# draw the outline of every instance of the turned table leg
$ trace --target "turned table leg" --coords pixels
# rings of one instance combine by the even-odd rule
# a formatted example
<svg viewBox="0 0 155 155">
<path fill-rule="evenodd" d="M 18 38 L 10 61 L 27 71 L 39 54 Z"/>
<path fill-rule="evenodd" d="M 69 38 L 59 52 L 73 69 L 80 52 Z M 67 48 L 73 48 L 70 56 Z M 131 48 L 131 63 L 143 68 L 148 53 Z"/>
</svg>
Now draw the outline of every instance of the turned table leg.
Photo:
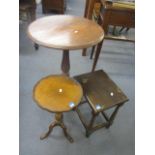
<svg viewBox="0 0 155 155">
<path fill-rule="evenodd" d="M 69 54 L 69 50 L 63 50 L 63 54 L 61 66 L 62 71 L 64 74 L 69 76 L 70 65 Z"/>
<path fill-rule="evenodd" d="M 67 129 L 63 122 L 63 114 L 61 113 L 56 113 L 55 115 L 55 119 L 53 123 L 50 124 L 49 129 L 44 135 L 39 138 L 42 140 L 48 137 L 52 131 L 55 126 L 60 126 L 63 130 L 65 137 L 72 143 L 73 142 L 73 138 L 71 137 L 67 131 Z"/>
</svg>

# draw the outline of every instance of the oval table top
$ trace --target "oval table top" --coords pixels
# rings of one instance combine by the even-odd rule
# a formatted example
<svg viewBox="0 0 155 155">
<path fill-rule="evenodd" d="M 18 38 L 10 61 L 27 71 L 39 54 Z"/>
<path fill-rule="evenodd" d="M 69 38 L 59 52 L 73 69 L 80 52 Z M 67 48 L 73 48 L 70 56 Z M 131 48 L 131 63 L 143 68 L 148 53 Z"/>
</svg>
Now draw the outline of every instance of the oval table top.
<svg viewBox="0 0 155 155">
<path fill-rule="evenodd" d="M 31 39 L 36 43 L 43 46 L 51 48 L 61 49 L 65 50 L 85 48 L 90 47 L 99 43 L 104 37 L 104 32 L 102 28 L 98 24 L 91 20 L 86 19 L 86 18 L 68 15 L 54 15 L 52 16 L 48 16 L 38 19 L 30 24 L 28 28 L 28 34 Z"/>
<path fill-rule="evenodd" d="M 33 91 L 33 95 L 34 99 L 40 107 L 48 111 L 53 112 L 64 112 L 69 111 L 75 107 L 79 104 L 83 95 L 83 91 L 81 86 L 78 82 L 73 79 L 68 77 L 69 76 L 61 75 L 51 75 L 40 80 L 35 86 Z"/>
</svg>

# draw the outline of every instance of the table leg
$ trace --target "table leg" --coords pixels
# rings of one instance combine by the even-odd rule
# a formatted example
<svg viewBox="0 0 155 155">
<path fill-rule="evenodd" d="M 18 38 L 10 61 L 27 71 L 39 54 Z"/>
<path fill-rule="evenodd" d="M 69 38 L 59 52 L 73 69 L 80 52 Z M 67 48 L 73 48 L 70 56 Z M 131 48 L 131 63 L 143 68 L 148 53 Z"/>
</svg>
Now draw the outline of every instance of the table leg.
<svg viewBox="0 0 155 155">
<path fill-rule="evenodd" d="M 82 56 L 86 56 L 87 49 L 85 49 L 87 48 L 83 49 Z"/>
<path fill-rule="evenodd" d="M 73 143 L 74 141 L 72 137 L 71 137 L 67 131 L 67 129 L 65 125 L 63 124 L 65 123 L 61 123 L 60 125 L 63 130 L 65 136 L 69 141 L 69 142 Z"/>
<path fill-rule="evenodd" d="M 46 138 L 47 138 L 52 131 L 55 126 L 60 126 L 63 130 L 65 137 L 72 143 L 73 142 L 73 138 L 71 137 L 67 131 L 67 129 L 63 122 L 63 114 L 61 113 L 56 113 L 55 116 L 55 121 L 54 122 L 50 124 L 49 129 L 44 135 L 39 138 L 42 140 Z"/>
<path fill-rule="evenodd" d="M 92 70 L 92 72 L 95 70 L 98 59 L 100 54 L 103 42 L 103 39 L 97 46 L 97 47 L 94 60 Z"/>
<path fill-rule="evenodd" d="M 92 59 L 94 54 L 95 48 L 96 47 L 95 44 L 92 48 L 91 55 L 90 54 L 90 59 Z"/>
<path fill-rule="evenodd" d="M 56 122 L 52 122 L 54 123 L 50 124 L 49 129 L 46 133 L 41 136 L 40 137 L 41 141 L 42 140 L 48 137 L 52 131 L 55 126 L 57 125 Z"/>
<path fill-rule="evenodd" d="M 120 104 L 119 106 L 118 104 L 114 111 L 110 117 L 108 122 L 109 124 L 107 126 L 108 129 L 112 124 L 116 116 L 116 113 L 117 115 L 119 108 L 124 104 Z"/>
<path fill-rule="evenodd" d="M 61 68 L 63 73 L 69 76 L 70 65 L 69 54 L 69 50 L 63 50 L 63 55 L 62 59 Z"/>
<path fill-rule="evenodd" d="M 35 43 L 34 42 L 34 46 L 35 50 L 38 50 L 39 49 L 39 45 Z"/>
</svg>

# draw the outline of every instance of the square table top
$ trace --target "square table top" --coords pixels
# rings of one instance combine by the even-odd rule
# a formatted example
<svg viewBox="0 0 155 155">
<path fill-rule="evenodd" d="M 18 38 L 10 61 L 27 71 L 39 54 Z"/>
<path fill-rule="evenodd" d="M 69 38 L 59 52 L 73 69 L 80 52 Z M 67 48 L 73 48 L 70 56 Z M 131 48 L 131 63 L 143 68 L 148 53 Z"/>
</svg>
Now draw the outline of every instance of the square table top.
<svg viewBox="0 0 155 155">
<path fill-rule="evenodd" d="M 126 95 L 123 92 L 110 78 L 103 70 L 99 70 L 91 73 L 88 73 L 77 76 L 75 76 L 75 79 L 80 82 L 83 88 L 84 94 L 86 98 L 89 102 L 94 111 L 96 112 L 108 109 L 119 104 L 121 104 L 127 101 L 128 101 L 128 99 Z"/>
</svg>

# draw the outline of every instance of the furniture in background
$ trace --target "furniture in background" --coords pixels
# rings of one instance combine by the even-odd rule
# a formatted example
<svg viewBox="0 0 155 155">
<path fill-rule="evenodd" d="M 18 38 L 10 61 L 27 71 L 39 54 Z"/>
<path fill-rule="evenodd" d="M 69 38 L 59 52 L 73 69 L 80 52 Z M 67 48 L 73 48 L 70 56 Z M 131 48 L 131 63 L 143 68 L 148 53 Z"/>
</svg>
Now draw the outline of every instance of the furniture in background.
<svg viewBox="0 0 155 155">
<path fill-rule="evenodd" d="M 86 0 L 85 6 L 84 17 L 90 19 L 91 21 L 93 12 L 94 6 L 96 1 L 99 2 L 101 1 L 99 0 Z M 82 56 L 86 56 L 86 53 L 87 49 L 85 49 L 87 48 L 83 49 Z M 94 49 L 94 48 L 93 47 L 93 49 Z"/>
<path fill-rule="evenodd" d="M 86 0 L 85 7 L 84 16 L 85 18 L 92 19 L 93 12 L 95 4 L 96 3 L 100 3 L 100 0 Z"/>
<path fill-rule="evenodd" d="M 94 17 L 98 19 L 100 18 L 99 22 L 97 19 L 97 21 L 103 28 L 106 34 L 108 33 L 108 29 L 109 25 L 113 25 L 114 27 L 119 26 L 123 27 L 122 28 L 120 31 L 120 32 L 126 27 L 127 29 L 136 27 L 135 26 L 135 4 L 132 2 L 114 1 L 114 2 L 106 0 L 86 0 L 85 10 L 84 17 L 90 19 L 94 19 Z M 111 38 L 114 39 L 122 39 L 124 38 Z M 104 36 L 108 39 L 111 39 L 107 36 Z M 125 40 L 131 41 L 125 38 L 123 39 Z M 132 41 L 134 40 L 130 40 Z"/>
<path fill-rule="evenodd" d="M 38 19 L 29 25 L 28 30 L 28 34 L 32 41 L 33 41 L 38 44 L 49 48 L 53 48 L 63 50 L 63 54 L 61 66 L 62 72 L 67 75 L 69 75 L 70 65 L 69 54 L 69 50 L 73 50 L 86 48 L 91 47 L 95 45 L 97 45 L 97 51 L 98 49 L 99 51 L 102 46 L 102 41 L 104 37 L 104 33 L 102 28 L 99 25 L 92 21 L 84 18 L 82 17 L 73 16 L 69 15 L 57 15 L 53 16 L 49 16 Z M 98 53 L 100 52 L 95 52 Z"/>
<path fill-rule="evenodd" d="M 66 137 L 70 142 L 73 142 L 73 139 L 69 134 L 65 125 L 64 126 L 63 117 L 63 112 L 67 112 L 70 111 L 77 106 L 80 102 L 83 95 L 83 92 L 80 84 L 73 79 L 69 78 L 68 76 L 62 75 L 54 75 L 43 78 L 39 81 L 34 88 L 33 95 L 34 99 L 39 106 L 40 107 L 47 111 L 55 113 L 55 120 L 49 126 L 49 130 L 43 135 L 39 138 L 42 140 L 48 137 L 49 135 L 52 131 L 55 126 L 60 126 L 63 130 L 64 134 Z"/>
<path fill-rule="evenodd" d="M 101 1 L 101 7 L 100 12 L 99 19 L 98 23 L 102 26 L 106 35 L 105 37 L 106 39 L 110 39 L 126 41 L 133 41 L 133 42 L 135 41 L 124 36 L 123 37 L 118 35 L 118 36 L 113 35 L 109 35 L 108 33 L 108 29 L 110 25 L 114 26 L 114 30 L 117 26 L 123 27 L 121 28 L 120 33 L 123 29 L 122 28 L 127 28 L 127 31 L 130 28 L 134 28 L 135 26 L 135 8 L 134 3 L 124 2 L 119 1 L 113 2 L 114 3 L 108 1 L 102 0 Z"/>
<path fill-rule="evenodd" d="M 112 124 L 115 117 L 119 109 L 124 103 L 128 101 L 128 99 L 127 97 L 121 90 L 110 78 L 103 70 L 99 70 L 97 71 L 80 75 L 74 77 L 82 86 L 84 94 L 85 99 L 87 100 L 83 102 L 83 103 L 87 102 L 91 108 L 92 110 L 92 115 L 91 119 L 89 123 L 86 123 L 86 122 L 79 109 L 80 105 L 76 108 L 76 111 L 82 123 L 86 130 L 86 135 L 87 137 L 94 131 L 103 127 L 109 128 Z M 95 120 L 96 117 L 100 115 L 98 114 L 102 114 L 105 120 L 105 122 L 94 126 Z M 112 108 L 114 108 L 114 110 L 110 116 L 109 116 L 104 112 L 107 110 Z M 82 102 L 81 105 L 82 107 Z"/>
<path fill-rule="evenodd" d="M 36 5 L 35 0 L 19 0 L 19 16 L 20 20 L 25 21 L 27 21 L 29 23 L 35 20 L 36 18 Z"/>
<path fill-rule="evenodd" d="M 36 20 L 36 4 L 35 0 L 19 0 L 19 18 L 20 18 L 19 20 L 25 21 L 29 23 L 34 22 L 32 21 Z M 39 49 L 39 45 L 35 43 L 34 46 L 35 50 L 38 50 Z"/>
<path fill-rule="evenodd" d="M 96 21 L 103 29 L 105 33 L 105 39 L 119 40 L 124 41 L 129 41 L 134 42 L 134 40 L 126 37 L 127 36 L 117 35 L 119 36 L 114 35 L 115 33 L 116 27 L 121 27 L 120 31 L 119 32 L 120 34 L 125 27 L 127 32 L 130 28 L 134 28 L 135 26 L 135 8 L 134 3 L 129 2 L 115 1 L 115 2 L 103 0 L 87 0 L 86 2 L 85 15 L 84 15 L 85 17 L 90 19 L 94 19 L 94 17 L 95 16 Z M 101 51 L 99 50 L 98 49 L 97 58 L 95 55 L 92 71 L 94 71 Z M 96 3 L 101 8 L 96 8 L 100 10 L 98 14 L 97 12 L 98 17 L 96 17 L 96 14 L 94 15 L 95 11 L 94 12 Z M 113 33 L 111 34 L 108 33 L 109 26 L 111 26 L 111 24 L 114 28 L 113 29 Z M 90 57 L 92 59 L 94 54 L 95 48 L 93 46 Z M 86 56 L 86 49 L 84 49 L 82 53 L 83 56 Z M 100 2 L 100 6 L 99 4 Z"/>
<path fill-rule="evenodd" d="M 60 13 L 60 14 L 64 14 L 64 13 L 66 9 L 66 0 L 42 0 L 42 12 L 45 13 L 49 13 L 51 11 L 56 11 Z"/>
</svg>

